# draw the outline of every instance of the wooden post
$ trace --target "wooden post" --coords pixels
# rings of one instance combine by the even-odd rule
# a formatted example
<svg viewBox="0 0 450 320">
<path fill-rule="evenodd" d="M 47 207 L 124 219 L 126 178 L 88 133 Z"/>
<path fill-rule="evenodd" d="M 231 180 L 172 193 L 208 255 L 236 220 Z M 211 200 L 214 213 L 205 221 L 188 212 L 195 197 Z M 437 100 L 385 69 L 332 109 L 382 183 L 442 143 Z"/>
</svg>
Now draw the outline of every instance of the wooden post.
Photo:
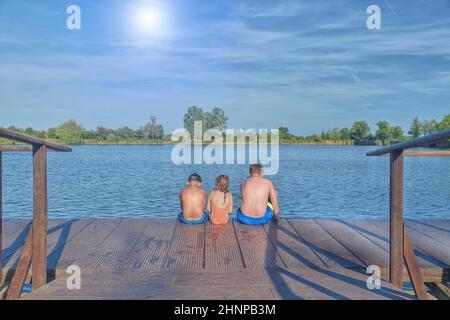
<svg viewBox="0 0 450 320">
<path fill-rule="evenodd" d="M 413 246 L 406 228 L 406 225 L 404 225 L 404 256 L 405 262 L 410 279 L 415 293 L 417 297 L 421 300 L 427 300 L 429 299 L 421 272 L 420 273 L 420 268 L 415 255 Z"/>
<path fill-rule="evenodd" d="M 32 232 L 32 228 L 29 232 L 24 245 L 22 251 L 15 273 L 8 290 L 7 296 L 7 300 L 14 300 L 20 298 L 22 293 L 22 289 L 29 271 L 30 265 L 32 261 L 32 236 L 33 230 Z"/>
<path fill-rule="evenodd" d="M 404 223 L 403 216 L 404 194 L 404 159 L 403 150 L 395 150 L 391 152 L 390 165 L 390 281 L 396 289 L 403 289 L 403 259 Z"/>
<path fill-rule="evenodd" d="M 34 290 L 46 284 L 47 268 L 47 185 L 47 174 L 46 157 L 47 149 L 45 145 L 35 144 L 33 146 L 33 186 L 34 190 L 33 203 L 32 245 L 32 286 Z"/>
</svg>

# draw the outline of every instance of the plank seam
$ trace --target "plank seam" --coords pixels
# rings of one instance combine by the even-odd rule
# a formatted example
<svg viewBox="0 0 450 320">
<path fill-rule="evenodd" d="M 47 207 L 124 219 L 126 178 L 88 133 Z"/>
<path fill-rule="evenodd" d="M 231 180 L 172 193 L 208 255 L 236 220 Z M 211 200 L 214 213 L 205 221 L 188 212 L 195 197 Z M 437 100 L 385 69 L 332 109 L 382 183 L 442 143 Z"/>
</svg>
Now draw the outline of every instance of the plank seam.
<svg viewBox="0 0 450 320">
<path fill-rule="evenodd" d="M 270 243 L 274 249 L 276 254 L 280 259 L 284 265 L 285 268 L 288 268 L 288 266 L 286 262 L 284 260 L 281 254 L 278 252 L 277 247 L 276 247 L 268 233 L 268 231 L 262 225 L 261 227 L 264 231 Z M 276 263 L 276 257 L 274 260 L 274 263 Z M 268 252 L 268 249 L 267 250 Z"/>
<path fill-rule="evenodd" d="M 160 269 L 167 269 L 165 268 L 167 261 L 167 257 L 173 246 L 174 238 L 180 222 L 177 221 L 179 220 L 175 220 L 175 227 L 173 228 L 173 232 L 170 241 L 170 245 L 169 245 L 167 250 L 165 253 L 160 266 Z M 158 269 L 157 267 L 156 269 Z"/>
<path fill-rule="evenodd" d="M 247 267 L 245 263 L 245 261 L 243 257 L 243 254 L 240 242 L 239 243 L 239 238 L 238 238 L 235 224 L 235 220 L 233 218 L 232 222 L 232 226 L 233 226 L 234 233 L 238 246 L 238 247 L 240 254 L 241 260 L 243 264 L 244 269 L 248 268 Z"/>
<path fill-rule="evenodd" d="M 367 267 L 368 265 L 351 250 L 340 241 L 327 230 L 318 222 L 317 223 L 316 219 L 313 219 L 314 222 L 327 233 L 340 244 L 350 253 L 357 259 L 365 266 Z"/>
<path fill-rule="evenodd" d="M 309 242 L 304 239 L 299 232 L 294 226 L 289 219 L 285 219 L 294 231 L 303 241 L 306 245 L 314 254 L 319 260 L 320 261 L 327 267 L 325 268 L 330 268 L 330 267 L 318 254 L 310 245 Z"/>
<path fill-rule="evenodd" d="M 380 248 L 384 251 L 389 254 L 389 251 L 385 249 L 373 241 L 367 236 L 357 229 L 354 228 L 345 223 L 342 219 L 337 219 L 335 220 L 341 223 L 355 231 L 361 235 L 372 243 L 376 246 Z"/>
<path fill-rule="evenodd" d="M 68 237 L 66 241 L 58 246 L 57 246 L 54 248 L 52 253 L 54 252 L 62 246 L 64 246 L 83 231 L 90 225 L 93 223 L 94 219 L 90 219 L 90 222 L 88 223 L 75 234 L 70 237 Z M 79 220 L 78 220 L 76 221 L 81 221 Z M 56 242 L 57 244 L 57 239 Z"/>
<path fill-rule="evenodd" d="M 138 246 L 139 242 L 142 238 L 145 233 L 145 232 L 149 227 L 149 225 L 147 225 L 141 232 L 140 234 L 134 242 L 130 249 L 123 259 L 123 262 L 120 268 L 118 269 L 124 269 L 124 267 L 126 264 L 126 262 L 130 257 L 133 253 L 133 250 Z"/>
<path fill-rule="evenodd" d="M 202 227 L 203 227 L 203 261 L 202 263 L 203 269 L 206 269 L 206 223 L 204 223 Z"/>
<path fill-rule="evenodd" d="M 413 242 L 413 251 L 416 252 L 426 255 L 433 259 L 438 263 L 445 265 L 446 265 L 446 263 L 440 259 L 440 258 L 429 252 L 420 246 L 420 243 L 416 243 L 415 247 Z M 423 232 L 420 231 L 407 225 L 405 220 L 405 227 L 408 229 L 417 233 L 421 236 L 425 236 L 430 241 L 439 243 L 442 242 L 429 236 Z M 371 221 L 369 221 L 370 224 L 375 227 L 383 231 L 385 231 L 382 227 L 377 224 L 376 224 Z M 440 266 L 433 262 L 434 266 L 434 267 L 441 268 L 444 270 L 447 268 Z M 423 268 L 422 266 L 421 269 Z"/>
</svg>

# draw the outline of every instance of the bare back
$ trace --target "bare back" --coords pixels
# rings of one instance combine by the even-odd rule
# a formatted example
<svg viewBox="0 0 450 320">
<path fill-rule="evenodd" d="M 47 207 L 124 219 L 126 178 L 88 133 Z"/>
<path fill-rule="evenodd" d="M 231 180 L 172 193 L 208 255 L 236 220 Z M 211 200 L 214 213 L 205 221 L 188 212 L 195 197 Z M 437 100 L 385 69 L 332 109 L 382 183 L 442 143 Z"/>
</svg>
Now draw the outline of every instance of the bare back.
<svg viewBox="0 0 450 320">
<path fill-rule="evenodd" d="M 241 188 L 242 199 L 241 208 L 241 212 L 246 215 L 255 218 L 264 216 L 267 208 L 267 204 L 269 199 L 273 202 L 277 202 L 275 190 L 271 181 L 260 176 L 252 176 L 242 183 Z"/>
<path fill-rule="evenodd" d="M 184 218 L 188 220 L 197 220 L 202 218 L 205 204 L 206 196 L 206 192 L 199 187 L 193 186 L 188 186 L 180 191 L 180 202 Z"/>
<path fill-rule="evenodd" d="M 226 194 L 218 190 L 214 190 L 216 191 L 211 192 L 208 199 L 207 206 L 207 210 L 211 212 L 211 222 L 214 224 L 224 224 L 228 222 L 228 215 L 232 212 L 233 208 L 233 198 L 230 192 L 226 193 Z"/>
</svg>

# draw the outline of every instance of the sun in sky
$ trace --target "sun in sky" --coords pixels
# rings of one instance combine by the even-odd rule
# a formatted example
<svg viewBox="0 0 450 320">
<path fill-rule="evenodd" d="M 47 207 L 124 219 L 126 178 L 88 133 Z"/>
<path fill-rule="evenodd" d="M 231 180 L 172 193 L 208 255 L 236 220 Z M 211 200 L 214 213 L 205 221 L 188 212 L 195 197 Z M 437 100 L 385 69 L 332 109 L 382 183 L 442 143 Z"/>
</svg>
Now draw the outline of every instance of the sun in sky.
<svg viewBox="0 0 450 320">
<path fill-rule="evenodd" d="M 148 40 L 152 39 L 165 37 L 168 33 L 169 23 L 169 19 L 168 8 L 167 8 L 161 4 L 156 4 L 154 5 L 141 5 L 133 6 L 129 15 L 129 19 L 132 30 L 133 33 L 140 37 L 144 40 L 146 39 Z"/>
</svg>

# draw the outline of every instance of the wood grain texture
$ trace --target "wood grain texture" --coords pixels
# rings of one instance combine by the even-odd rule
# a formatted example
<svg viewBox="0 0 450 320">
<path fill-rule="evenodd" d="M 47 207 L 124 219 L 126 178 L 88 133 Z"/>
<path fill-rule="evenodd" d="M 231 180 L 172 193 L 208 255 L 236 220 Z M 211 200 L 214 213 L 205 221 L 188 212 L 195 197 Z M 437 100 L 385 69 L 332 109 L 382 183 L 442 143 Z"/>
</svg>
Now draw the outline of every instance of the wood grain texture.
<svg viewBox="0 0 450 320">
<path fill-rule="evenodd" d="M 389 250 L 390 260 L 390 282 L 397 288 L 402 288 L 403 270 L 403 254 L 404 250 L 403 245 L 404 241 L 403 233 L 404 217 L 403 219 L 404 196 L 404 159 L 403 150 L 396 150 L 391 152 L 390 163 L 390 246 Z"/>
<path fill-rule="evenodd" d="M 301 267 L 324 268 L 326 265 L 315 251 L 312 250 L 308 242 L 303 239 L 295 230 L 287 220 L 281 220 L 278 222 L 273 222 L 266 225 L 264 227 L 275 249 L 287 267 Z"/>
<path fill-rule="evenodd" d="M 205 224 L 195 225 L 187 225 L 177 221 L 174 235 L 171 246 L 167 255 L 164 268 L 185 269 L 200 269 L 204 268 L 205 252 Z"/>
<path fill-rule="evenodd" d="M 365 268 L 365 264 L 354 255 L 352 253 L 333 237 L 313 219 L 289 219 L 290 224 L 292 225 L 294 229 L 308 244 L 329 268 L 339 267 L 350 268 Z"/>
<path fill-rule="evenodd" d="M 135 247 L 131 251 L 130 255 L 124 263 L 123 269 L 141 269 L 148 270 L 160 268 L 163 268 L 166 256 L 169 250 L 174 234 L 175 227 L 177 223 L 176 219 L 146 219 L 145 224 L 146 228 L 143 232 Z"/>
<path fill-rule="evenodd" d="M 355 256 L 367 266 L 373 265 L 384 266 L 388 265 L 389 258 L 387 252 L 371 241 L 353 229 L 339 221 L 328 219 L 316 219 L 317 223 L 323 227 L 334 239 L 340 243 Z"/>
<path fill-rule="evenodd" d="M 36 289 L 47 283 L 47 216 L 48 212 L 47 195 L 47 147 L 44 145 L 39 145 L 35 144 L 33 147 L 33 222 L 32 226 L 33 238 L 32 252 L 33 261 L 32 265 L 33 283 L 33 289 Z"/>
<path fill-rule="evenodd" d="M 207 224 L 193 226 L 181 224 L 175 219 L 82 219 L 78 220 L 50 219 L 48 223 L 48 268 L 54 272 L 57 280 L 66 278 L 66 268 L 74 263 L 80 267 L 83 275 L 92 274 L 112 282 L 105 284 L 92 280 L 99 287 L 82 282 L 90 288 L 85 292 L 68 294 L 83 298 L 113 298 L 133 296 L 140 298 L 152 298 L 188 297 L 189 293 L 195 293 L 202 297 L 223 297 L 299 299 L 319 298 L 324 299 L 385 299 L 404 298 L 395 291 L 385 291 L 382 296 L 368 293 L 365 287 L 366 265 L 376 264 L 382 267 L 383 278 L 389 264 L 387 241 L 389 230 L 389 220 L 283 219 L 279 222 L 261 226 L 246 226 L 234 220 L 222 226 Z M 447 236 L 444 229 L 450 226 L 450 219 L 431 223 L 426 220 L 414 223 L 415 229 L 408 229 L 418 258 L 419 266 L 425 281 L 440 281 L 449 274 L 450 267 L 443 258 L 450 253 L 450 247 L 445 245 Z M 11 254 L 3 273 L 16 269 L 29 227 L 29 220 L 9 219 L 4 224 L 16 232 L 4 233 L 4 243 Z M 125 279 L 115 279 L 112 275 L 127 274 Z M 145 280 L 143 274 L 153 277 L 155 283 Z M 434 259 L 440 259 L 442 263 L 435 263 Z M 405 267 L 403 279 L 408 275 Z M 200 289 L 192 289 L 200 283 Z M 246 278 L 247 284 L 241 285 Z M 147 287 L 138 281 L 144 281 Z"/>
<path fill-rule="evenodd" d="M 233 219 L 233 224 L 241 251 L 244 262 L 246 268 L 259 268 L 263 267 L 267 268 L 269 267 L 286 266 L 284 262 L 270 240 L 263 226 L 259 225 L 243 225 L 235 219 Z"/>
<path fill-rule="evenodd" d="M 17 268 L 8 290 L 6 300 L 14 300 L 19 298 L 22 292 L 22 288 L 25 282 L 32 260 L 32 246 L 33 242 L 32 240 L 33 234 L 32 229 L 30 229 L 21 254 Z"/>
<path fill-rule="evenodd" d="M 222 225 L 206 224 L 205 268 L 210 269 L 240 269 L 244 268 L 244 263 L 240 251 L 239 245 L 234 231 L 232 222 L 230 221 L 226 224 Z"/>
</svg>

